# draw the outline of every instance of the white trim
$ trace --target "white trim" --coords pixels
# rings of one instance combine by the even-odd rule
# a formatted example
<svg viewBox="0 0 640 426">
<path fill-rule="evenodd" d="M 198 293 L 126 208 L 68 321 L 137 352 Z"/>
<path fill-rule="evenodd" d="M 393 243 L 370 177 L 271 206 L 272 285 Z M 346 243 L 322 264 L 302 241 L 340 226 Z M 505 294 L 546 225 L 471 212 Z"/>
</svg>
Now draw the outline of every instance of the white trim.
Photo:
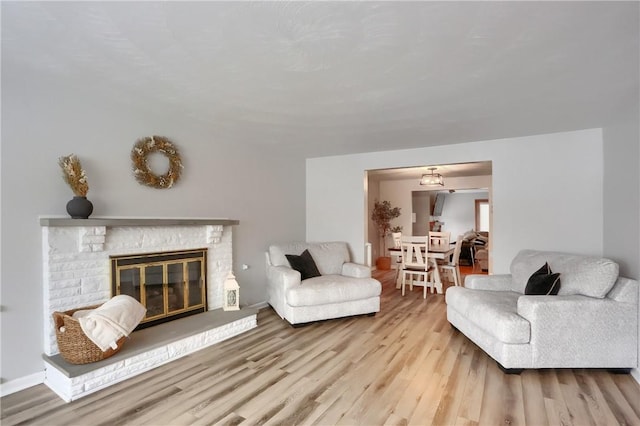
<svg viewBox="0 0 640 426">
<path fill-rule="evenodd" d="M 640 385 L 640 368 L 635 368 L 631 370 L 631 375 Z"/>
<path fill-rule="evenodd" d="M 269 307 L 268 302 L 266 301 L 262 301 L 248 306 L 248 308 L 258 309 L 258 310 Z"/>
<path fill-rule="evenodd" d="M 28 388 L 34 386 L 44 383 L 45 375 L 44 369 L 43 371 L 9 381 L 0 384 L 0 396 L 2 397 Z"/>
</svg>

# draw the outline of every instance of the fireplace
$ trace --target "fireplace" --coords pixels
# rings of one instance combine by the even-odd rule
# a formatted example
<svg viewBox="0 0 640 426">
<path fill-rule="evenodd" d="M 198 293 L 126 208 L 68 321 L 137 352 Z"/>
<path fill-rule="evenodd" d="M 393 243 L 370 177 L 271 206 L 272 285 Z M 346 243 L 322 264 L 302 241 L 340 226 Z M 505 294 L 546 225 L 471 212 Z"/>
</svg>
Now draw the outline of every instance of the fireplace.
<svg viewBox="0 0 640 426">
<path fill-rule="evenodd" d="M 257 326 L 257 309 L 248 307 L 228 312 L 223 310 L 224 282 L 232 270 L 232 228 L 240 222 L 232 219 L 178 218 L 93 218 L 87 219 L 41 218 L 43 251 L 44 343 L 45 384 L 67 402 L 74 400 L 249 330 Z M 105 303 L 112 295 L 112 280 L 121 271 L 122 275 L 116 282 L 120 289 L 140 297 L 151 312 L 146 319 L 149 323 L 158 319 L 160 310 L 178 315 L 187 314 L 201 309 L 205 312 L 132 333 L 123 349 L 113 356 L 96 363 L 78 365 L 66 364 L 58 352 L 51 313 Z M 151 290 L 136 289 L 143 281 L 156 283 Z"/>
<path fill-rule="evenodd" d="M 148 254 L 165 253 L 169 256 L 168 263 L 172 262 L 170 257 L 179 253 L 202 252 L 200 256 L 201 276 L 206 280 L 205 295 L 195 304 L 195 291 L 189 291 L 190 298 L 181 310 L 167 306 L 167 310 L 179 315 L 190 313 L 192 309 L 207 311 L 223 308 L 223 288 L 226 277 L 232 270 L 232 229 L 239 221 L 227 219 L 195 219 L 99 218 L 79 219 L 57 218 L 41 218 L 43 241 L 44 321 L 44 353 L 50 356 L 58 353 L 55 331 L 51 315 L 55 311 L 64 311 L 105 303 L 112 295 L 112 259 L 120 256 L 124 264 L 126 259 Z M 182 268 L 198 268 L 188 260 L 182 260 Z M 173 275 L 177 266 L 167 271 Z M 191 282 L 191 290 L 195 289 L 195 280 Z M 174 294 L 177 289 L 165 289 Z M 150 321 L 158 318 L 146 318 Z"/>
<path fill-rule="evenodd" d="M 146 314 L 137 329 L 141 329 L 168 321 L 207 311 L 207 290 L 206 270 L 207 248 L 194 250 L 151 253 L 132 255 L 110 256 L 111 268 L 111 296 L 123 294 L 128 295 L 139 301 L 147 310 Z"/>
</svg>

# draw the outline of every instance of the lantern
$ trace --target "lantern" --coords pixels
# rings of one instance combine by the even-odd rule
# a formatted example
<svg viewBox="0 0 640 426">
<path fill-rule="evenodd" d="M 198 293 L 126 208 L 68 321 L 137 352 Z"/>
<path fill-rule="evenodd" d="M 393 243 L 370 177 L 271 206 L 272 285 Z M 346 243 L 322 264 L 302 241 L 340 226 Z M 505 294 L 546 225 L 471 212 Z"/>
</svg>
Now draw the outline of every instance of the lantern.
<svg viewBox="0 0 640 426">
<path fill-rule="evenodd" d="M 239 310 L 239 285 L 237 282 L 233 273 L 229 272 L 224 284 L 224 300 L 223 309 L 224 311 Z"/>
</svg>

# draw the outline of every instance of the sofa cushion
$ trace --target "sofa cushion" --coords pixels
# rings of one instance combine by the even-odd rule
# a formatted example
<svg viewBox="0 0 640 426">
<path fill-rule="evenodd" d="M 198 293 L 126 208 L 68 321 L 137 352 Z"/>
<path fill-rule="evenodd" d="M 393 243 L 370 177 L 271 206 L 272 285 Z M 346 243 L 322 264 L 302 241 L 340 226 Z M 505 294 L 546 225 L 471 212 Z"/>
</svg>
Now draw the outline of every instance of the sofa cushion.
<svg viewBox="0 0 640 426">
<path fill-rule="evenodd" d="M 314 243 L 309 245 L 309 250 L 315 260 L 321 274 L 341 274 L 342 272 L 343 264 L 350 261 L 350 257 L 347 244 L 343 242 L 328 242 L 326 243 Z"/>
<path fill-rule="evenodd" d="M 288 259 L 286 258 L 286 254 L 296 254 L 300 255 L 304 250 L 308 249 L 308 244 L 304 242 L 296 242 L 292 243 L 278 245 L 271 245 L 268 250 L 270 263 L 274 266 L 290 266 Z"/>
<path fill-rule="evenodd" d="M 301 280 L 307 280 L 305 279 L 316 277 L 321 275 L 317 268 L 313 258 L 308 250 L 304 250 L 301 255 L 295 255 L 287 254 L 285 255 L 290 264 L 292 268 L 301 273 Z"/>
<path fill-rule="evenodd" d="M 335 303 L 340 303 L 380 296 L 381 290 L 381 286 L 379 281 L 371 278 L 362 278 L 356 279 L 339 275 L 323 275 L 312 278 L 303 281 L 300 286 L 296 286 L 288 289 L 285 296 L 287 304 L 291 306 L 314 306 Z"/>
<path fill-rule="evenodd" d="M 514 344 L 521 344 L 528 343 L 530 339 L 530 323 L 524 318 L 517 314 L 517 302 L 521 294 L 514 292 L 507 291 L 475 290 L 462 287 L 449 287 L 446 293 L 446 302 L 448 306 L 453 308 L 470 322 L 474 324 L 503 343 Z"/>
<path fill-rule="evenodd" d="M 558 295 L 583 295 L 591 297 L 604 298 L 614 285 L 617 278 L 619 269 L 618 264 L 609 259 L 556 252 L 529 250 L 521 250 L 511 263 L 512 285 L 512 291 L 524 293 L 528 279 L 535 270 L 542 264 L 547 262 L 553 271 L 561 274 L 562 282 Z"/>
<path fill-rule="evenodd" d="M 270 261 L 273 266 L 290 266 L 285 254 L 300 254 L 306 249 L 308 249 L 314 260 L 321 275 L 337 274 L 341 273 L 343 263 L 350 261 L 348 248 L 346 242 L 332 242 L 314 243 L 299 242 L 280 245 L 273 245 L 269 247 L 269 257 Z"/>
</svg>

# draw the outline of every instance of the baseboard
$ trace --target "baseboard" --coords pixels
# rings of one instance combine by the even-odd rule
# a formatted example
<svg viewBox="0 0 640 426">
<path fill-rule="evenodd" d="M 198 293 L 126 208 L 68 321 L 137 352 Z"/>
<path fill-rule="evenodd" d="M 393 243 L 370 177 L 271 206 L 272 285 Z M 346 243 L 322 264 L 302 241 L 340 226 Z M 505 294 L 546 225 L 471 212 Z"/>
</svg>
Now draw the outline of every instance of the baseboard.
<svg viewBox="0 0 640 426">
<path fill-rule="evenodd" d="M 0 385 L 0 396 L 2 397 L 28 388 L 34 386 L 44 383 L 45 375 L 44 369 L 43 371 L 2 383 Z"/>
<path fill-rule="evenodd" d="M 249 305 L 248 308 L 258 309 L 258 310 L 266 308 L 269 306 L 267 302 L 265 301 L 261 301 L 263 302 L 259 302 L 252 305 Z"/>
<path fill-rule="evenodd" d="M 630 374 L 640 385 L 640 368 L 634 368 L 636 369 L 632 369 Z"/>
</svg>

